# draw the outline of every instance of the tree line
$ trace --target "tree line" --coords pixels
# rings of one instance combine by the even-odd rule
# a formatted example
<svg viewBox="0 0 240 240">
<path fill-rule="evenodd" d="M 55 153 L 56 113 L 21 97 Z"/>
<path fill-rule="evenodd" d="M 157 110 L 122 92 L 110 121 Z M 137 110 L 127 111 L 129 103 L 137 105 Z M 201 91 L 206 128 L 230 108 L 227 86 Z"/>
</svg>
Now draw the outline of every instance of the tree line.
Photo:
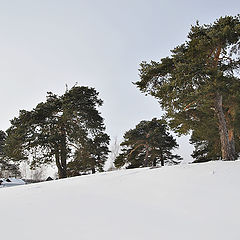
<svg viewBox="0 0 240 240">
<path fill-rule="evenodd" d="M 115 158 L 114 165 L 118 168 L 124 167 L 128 168 L 154 166 L 167 164 L 178 164 L 182 159 L 179 155 L 173 154 L 173 150 L 179 146 L 169 131 L 171 130 L 180 135 L 191 134 L 190 142 L 194 145 L 193 157 L 195 162 L 200 162 L 212 160 L 237 160 L 240 150 L 240 90 L 239 68 L 240 64 L 240 15 L 221 17 L 211 24 L 200 25 L 198 21 L 190 30 L 186 42 L 174 48 L 169 57 L 162 58 L 159 62 L 153 61 L 147 62 L 143 61 L 140 65 L 138 81 L 134 83 L 141 92 L 152 96 L 157 99 L 165 115 L 159 119 L 155 118 L 150 121 L 142 121 L 133 129 L 127 131 L 121 144 L 121 153 Z M 94 88 L 79 86 L 75 86 L 59 97 L 49 91 L 45 102 L 40 103 L 31 111 L 21 110 L 18 117 L 11 120 L 11 126 L 6 132 L 0 131 L 0 165 L 1 171 L 6 170 L 19 173 L 18 164 L 23 161 L 28 161 L 32 168 L 54 162 L 57 167 L 60 178 L 103 171 L 104 165 L 108 157 L 110 136 L 106 135 L 104 121 L 98 109 L 103 103 L 98 93 Z"/>
</svg>

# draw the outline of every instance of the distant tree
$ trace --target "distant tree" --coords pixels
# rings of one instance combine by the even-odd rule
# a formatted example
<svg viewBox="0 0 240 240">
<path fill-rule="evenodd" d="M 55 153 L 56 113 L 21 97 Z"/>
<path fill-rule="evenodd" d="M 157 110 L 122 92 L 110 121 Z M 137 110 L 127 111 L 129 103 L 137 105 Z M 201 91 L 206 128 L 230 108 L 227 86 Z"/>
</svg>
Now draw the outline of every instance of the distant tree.
<svg viewBox="0 0 240 240">
<path fill-rule="evenodd" d="M 176 140 L 172 137 L 168 131 L 168 128 L 164 120 L 158 120 L 155 118 L 150 121 L 141 121 L 135 128 L 130 130 L 126 132 L 124 136 L 124 140 L 121 144 L 122 148 L 122 152 L 116 159 L 114 163 L 117 168 L 124 166 L 122 165 L 127 165 L 127 168 L 143 167 L 152 166 L 156 166 L 159 162 L 163 167 L 166 162 L 170 162 L 176 164 L 180 162 L 181 158 L 180 156 L 171 153 L 172 150 L 178 147 Z"/>
<path fill-rule="evenodd" d="M 113 140 L 112 144 L 110 148 L 110 155 L 108 161 L 109 159 L 109 166 L 107 170 L 107 171 L 111 171 L 116 170 L 116 168 L 114 164 L 114 163 L 116 159 L 120 153 L 120 144 L 117 137 L 116 136 Z"/>
<path fill-rule="evenodd" d="M 0 130 L 0 157 L 3 157 L 4 155 L 4 150 L 6 139 L 6 133 L 4 131 Z"/>
<path fill-rule="evenodd" d="M 105 127 L 103 123 L 103 119 L 97 109 L 97 107 L 102 105 L 102 100 L 98 98 L 98 94 L 95 89 L 86 87 L 80 87 L 76 86 L 69 90 L 63 96 L 58 96 L 52 93 L 48 93 L 46 102 L 39 103 L 32 111 L 21 110 L 19 116 L 11 121 L 11 126 L 7 131 L 8 136 L 6 140 L 6 152 L 8 157 L 16 161 L 22 161 L 27 159 L 31 159 L 31 166 L 35 167 L 55 161 L 58 171 L 59 178 L 64 178 L 68 176 L 67 169 L 67 161 L 73 156 L 75 151 L 83 150 L 88 145 L 87 143 L 92 141 L 96 142 L 99 137 L 105 135 L 100 139 L 104 142 L 98 145 L 91 145 L 90 154 L 95 153 L 97 148 L 102 144 L 108 145 L 109 137 L 104 133 Z M 105 158 L 98 151 L 98 157 L 104 162 Z M 91 167 L 97 167 L 97 161 Z"/>
<path fill-rule="evenodd" d="M 0 177 L 6 177 L 4 178 L 11 177 L 20 177 L 21 175 L 19 168 L 19 165 L 15 163 L 9 159 L 7 157 L 5 153 L 5 148 L 6 140 L 7 136 L 5 132 L 0 130 Z"/>
<path fill-rule="evenodd" d="M 33 170 L 31 170 L 31 180 L 35 182 L 39 182 L 45 179 L 43 178 L 46 178 L 46 166 L 41 166 Z"/>
<path fill-rule="evenodd" d="M 240 41 L 240 15 L 234 17 L 230 16 L 222 17 L 209 25 L 199 25 L 199 23 L 192 27 L 188 37 L 188 41 L 172 50 L 171 57 L 164 58 L 159 62 L 150 61 L 150 63 L 142 62 L 140 72 L 140 81 L 136 82 L 137 87 L 143 92 L 151 95 L 157 98 L 162 107 L 166 112 L 166 117 L 171 120 L 171 125 L 177 132 L 185 134 L 194 129 L 193 124 L 197 124 L 201 119 L 201 114 L 214 112 L 215 125 L 218 129 L 221 153 L 221 158 L 225 160 L 235 160 L 238 156 L 236 149 L 235 139 L 239 137 L 236 127 L 238 121 L 237 114 L 239 111 L 239 94 L 240 84 L 239 75 L 240 59 L 239 55 Z"/>
</svg>

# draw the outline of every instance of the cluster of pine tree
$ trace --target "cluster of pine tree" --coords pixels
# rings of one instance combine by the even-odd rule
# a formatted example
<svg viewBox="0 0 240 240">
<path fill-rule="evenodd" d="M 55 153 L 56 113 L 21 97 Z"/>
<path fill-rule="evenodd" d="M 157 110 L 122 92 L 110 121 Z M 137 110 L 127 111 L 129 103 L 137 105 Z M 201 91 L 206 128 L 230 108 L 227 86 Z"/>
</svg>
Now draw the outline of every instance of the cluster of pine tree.
<svg viewBox="0 0 240 240">
<path fill-rule="evenodd" d="M 213 24 L 205 25 L 197 24 L 191 28 L 187 41 L 173 49 L 170 57 L 163 58 L 160 62 L 151 61 L 150 63 L 142 62 L 140 70 L 140 80 L 135 83 L 140 90 L 157 98 L 161 106 L 165 111 L 165 118 L 169 120 L 170 127 L 180 134 L 192 133 L 191 138 L 191 143 L 195 145 L 195 150 L 192 155 L 197 162 L 206 161 L 215 159 L 232 160 L 237 159 L 240 149 L 240 120 L 240 83 L 239 74 L 240 60 L 239 56 L 240 46 L 240 15 L 234 17 L 230 16 L 222 17 L 217 20 Z"/>
<path fill-rule="evenodd" d="M 153 166 L 179 163 L 182 158 L 171 151 L 179 146 L 169 131 L 174 131 L 180 135 L 191 133 L 190 142 L 194 145 L 195 149 L 192 155 L 196 162 L 200 162 L 219 159 L 228 160 L 237 160 L 240 150 L 240 80 L 239 76 L 240 58 L 240 15 L 234 17 L 230 16 L 223 17 L 208 25 L 200 25 L 197 21 L 196 26 L 192 26 L 186 42 L 173 49 L 171 56 L 162 59 L 158 62 L 152 61 L 148 63 L 143 61 L 140 65 L 140 80 L 134 84 L 144 93 L 151 95 L 157 99 L 165 113 L 162 119 L 155 118 L 150 121 L 142 121 L 133 129 L 126 132 L 121 147 L 121 153 L 116 158 L 114 163 L 117 168 L 124 166 L 128 168 Z M 109 152 L 108 146 L 110 139 L 106 133 L 102 118 L 97 108 L 103 104 L 94 88 L 75 86 L 60 97 L 49 91 L 46 101 L 38 104 L 32 111 L 21 110 L 19 116 L 11 120 L 11 127 L 5 132 L 0 131 L 0 173 L 6 170 L 19 175 L 18 165 L 22 161 L 30 161 L 32 167 L 55 162 L 60 178 L 102 171 Z"/>
</svg>

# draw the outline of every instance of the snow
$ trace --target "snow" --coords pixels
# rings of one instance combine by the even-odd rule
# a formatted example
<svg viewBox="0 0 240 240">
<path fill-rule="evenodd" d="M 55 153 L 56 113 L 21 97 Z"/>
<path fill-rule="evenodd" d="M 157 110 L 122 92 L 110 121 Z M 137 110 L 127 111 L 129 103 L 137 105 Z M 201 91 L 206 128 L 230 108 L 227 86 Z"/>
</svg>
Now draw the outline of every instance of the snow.
<svg viewBox="0 0 240 240">
<path fill-rule="evenodd" d="M 240 192 L 239 188 L 240 178 L 240 161 L 232 162 L 217 161 L 200 164 L 193 164 L 151 169 L 147 168 L 117 171 L 48 182 L 0 189 L 1 239 L 40 240 L 67 240 L 156 240 L 162 239 L 167 240 L 227 240 L 240 240 L 239 222 L 240 218 Z"/>
<path fill-rule="evenodd" d="M 12 178 L 7 178 L 11 181 L 10 182 L 18 184 L 25 184 L 25 183 L 22 179 Z"/>
<path fill-rule="evenodd" d="M 21 179 L 13 178 L 9 178 L 7 179 L 0 179 L 1 181 L 0 187 L 8 187 L 22 185 L 26 183 Z"/>
</svg>

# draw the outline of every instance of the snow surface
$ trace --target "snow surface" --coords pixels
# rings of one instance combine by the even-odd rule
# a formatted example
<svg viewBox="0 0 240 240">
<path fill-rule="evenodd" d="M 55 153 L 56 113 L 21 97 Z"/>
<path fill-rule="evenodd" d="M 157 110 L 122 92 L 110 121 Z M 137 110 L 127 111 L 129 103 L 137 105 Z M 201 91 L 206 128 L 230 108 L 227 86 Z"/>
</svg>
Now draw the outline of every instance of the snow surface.
<svg viewBox="0 0 240 240">
<path fill-rule="evenodd" d="M 25 183 L 22 179 L 10 178 L 6 179 L 0 179 L 2 181 L 0 187 L 8 187 L 20 185 L 24 185 Z"/>
<path fill-rule="evenodd" d="M 0 211 L 1 215 L 0 226 L 0 233 L 1 239 L 36 240 L 157 240 L 240 240 L 240 161 L 232 162 L 225 162 L 218 161 L 208 163 L 176 166 L 153 169 L 142 169 L 124 170 L 34 184 L 0 189 Z"/>
</svg>

